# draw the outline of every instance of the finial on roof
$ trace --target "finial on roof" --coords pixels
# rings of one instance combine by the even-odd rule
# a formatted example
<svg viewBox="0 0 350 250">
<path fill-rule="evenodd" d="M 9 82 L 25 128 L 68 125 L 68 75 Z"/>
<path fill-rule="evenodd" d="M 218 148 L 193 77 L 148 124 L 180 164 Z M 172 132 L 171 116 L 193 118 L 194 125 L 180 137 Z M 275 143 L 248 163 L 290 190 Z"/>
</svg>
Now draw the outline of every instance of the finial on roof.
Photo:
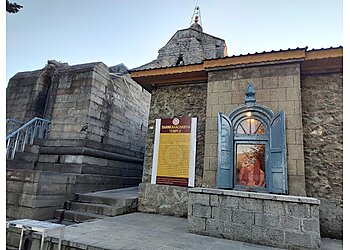
<svg viewBox="0 0 350 250">
<path fill-rule="evenodd" d="M 252 83 L 249 83 L 246 90 L 245 105 L 255 105 L 256 101 L 256 93 L 254 87 Z"/>
<path fill-rule="evenodd" d="M 197 30 L 202 32 L 203 30 L 204 29 L 200 26 L 202 25 L 201 18 L 200 7 L 197 5 L 194 9 L 194 11 L 191 19 L 190 28 Z"/>
</svg>

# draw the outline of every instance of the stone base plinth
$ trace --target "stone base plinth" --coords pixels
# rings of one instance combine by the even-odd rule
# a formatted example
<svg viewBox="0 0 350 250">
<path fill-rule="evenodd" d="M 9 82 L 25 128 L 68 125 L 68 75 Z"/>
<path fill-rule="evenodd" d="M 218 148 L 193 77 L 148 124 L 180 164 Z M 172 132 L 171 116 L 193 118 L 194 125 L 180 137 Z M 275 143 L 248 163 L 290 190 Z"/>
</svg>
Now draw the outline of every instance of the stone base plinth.
<svg viewBox="0 0 350 250">
<path fill-rule="evenodd" d="M 146 183 L 141 183 L 139 186 L 138 207 L 138 211 L 148 213 L 153 213 L 183 217 L 187 217 L 188 195 L 188 187 L 182 187 L 166 185 L 162 185 Z"/>
<path fill-rule="evenodd" d="M 284 248 L 303 249 L 315 249 L 320 248 L 321 240 L 320 236 L 319 215 L 319 207 L 320 201 L 316 199 L 304 197 L 268 194 L 204 188 L 193 188 L 189 190 L 188 223 L 188 231 L 195 233 L 234 240 L 242 241 L 264 245 Z"/>
</svg>

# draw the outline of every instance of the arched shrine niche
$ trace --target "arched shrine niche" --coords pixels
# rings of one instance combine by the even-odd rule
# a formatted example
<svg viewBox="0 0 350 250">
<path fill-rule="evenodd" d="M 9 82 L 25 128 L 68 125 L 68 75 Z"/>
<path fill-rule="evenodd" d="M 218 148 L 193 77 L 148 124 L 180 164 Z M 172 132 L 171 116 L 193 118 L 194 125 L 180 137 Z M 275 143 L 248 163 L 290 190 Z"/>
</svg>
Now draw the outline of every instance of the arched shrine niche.
<svg viewBox="0 0 350 250">
<path fill-rule="evenodd" d="M 255 92 L 253 84 L 249 84 L 246 91 L 245 104 L 235 109 L 228 115 L 219 112 L 218 117 L 218 160 L 217 183 L 218 188 L 284 194 L 288 193 L 286 154 L 285 116 L 283 111 L 275 113 L 270 109 L 262 105 L 256 103 Z"/>
</svg>

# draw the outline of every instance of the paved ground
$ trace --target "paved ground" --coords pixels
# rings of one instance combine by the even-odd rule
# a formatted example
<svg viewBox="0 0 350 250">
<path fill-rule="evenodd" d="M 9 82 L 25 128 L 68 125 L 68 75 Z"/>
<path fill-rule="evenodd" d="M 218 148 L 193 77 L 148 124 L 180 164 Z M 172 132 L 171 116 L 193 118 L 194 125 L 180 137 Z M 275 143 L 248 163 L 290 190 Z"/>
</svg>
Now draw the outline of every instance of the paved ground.
<svg viewBox="0 0 350 250">
<path fill-rule="evenodd" d="M 83 247 L 92 246 L 96 248 L 109 249 L 140 249 L 144 250 L 151 249 L 199 249 L 197 250 L 212 249 L 249 250 L 278 249 L 269 247 L 234 241 L 186 233 L 186 228 L 187 220 L 184 218 L 141 213 L 134 213 L 125 215 L 87 222 L 66 227 L 65 234 L 65 240 L 70 241 L 70 245 Z M 326 239 L 325 243 L 321 249 L 334 250 L 342 249 L 342 241 L 339 241 Z"/>
</svg>

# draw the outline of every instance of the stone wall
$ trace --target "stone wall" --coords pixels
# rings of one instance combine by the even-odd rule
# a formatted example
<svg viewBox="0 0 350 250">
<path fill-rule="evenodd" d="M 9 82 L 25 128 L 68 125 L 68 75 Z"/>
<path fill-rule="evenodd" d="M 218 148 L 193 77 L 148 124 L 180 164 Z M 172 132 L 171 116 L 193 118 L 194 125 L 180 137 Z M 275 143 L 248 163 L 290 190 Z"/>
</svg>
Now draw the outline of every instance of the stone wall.
<svg viewBox="0 0 350 250">
<path fill-rule="evenodd" d="M 206 102 L 207 87 L 205 83 L 195 83 L 197 84 L 187 85 L 160 87 L 153 90 L 152 95 L 146 143 L 146 150 L 144 162 L 143 176 L 142 183 L 150 183 L 151 179 L 153 152 L 155 123 L 155 119 L 178 117 L 197 117 L 197 136 L 196 155 L 195 178 L 195 186 L 201 186 L 203 173 L 204 146 Z M 139 210 L 143 212 L 150 211 L 159 211 L 163 214 L 172 214 L 171 210 L 178 211 L 182 211 L 187 210 L 187 202 L 181 203 L 182 209 L 174 208 L 180 205 L 175 202 L 169 201 L 171 200 L 154 197 L 159 196 L 170 195 L 174 192 L 170 189 L 181 190 L 177 187 L 171 186 L 167 189 L 158 184 L 152 187 L 153 192 L 145 191 L 143 195 L 141 191 L 140 192 Z M 182 188 L 181 196 L 187 197 L 187 188 Z M 147 184 L 144 188 L 140 186 L 140 190 L 145 190 L 150 187 Z M 168 207 L 168 209 L 159 209 L 160 206 Z M 176 216 L 181 216 L 186 215 L 182 212 Z M 163 201 L 161 202 L 151 202 L 153 201 Z M 166 193 L 161 192 L 165 189 Z"/>
<path fill-rule="evenodd" d="M 39 70 L 32 72 L 25 72 L 19 73 L 12 77 L 9 82 L 6 91 L 6 118 L 10 118 L 17 119 L 21 121 L 26 122 L 36 116 L 41 116 L 42 117 L 44 109 L 45 103 L 44 97 L 47 89 L 47 84 L 42 77 L 46 70 Z"/>
<path fill-rule="evenodd" d="M 319 200 L 312 198 L 254 193 L 226 190 L 202 188 L 189 189 L 188 228 L 190 232 L 217 237 L 277 247 L 298 249 L 303 248 L 320 248 L 321 242 L 319 228 Z"/>
<path fill-rule="evenodd" d="M 142 158 L 144 157 L 146 133 L 150 99 L 150 94 L 135 82 L 128 75 L 118 76 L 110 76 L 108 67 L 102 63 L 92 63 L 70 66 L 56 62 L 50 62 L 44 69 L 37 71 L 18 73 L 11 79 L 7 88 L 7 118 L 13 118 L 23 121 L 27 121 L 35 116 L 43 117 L 51 120 L 52 124 L 50 130 L 49 139 L 58 140 L 87 140 L 100 143 L 100 146 L 111 145 L 116 149 L 120 149 L 120 153 Z"/>
<path fill-rule="evenodd" d="M 159 185 L 147 183 L 141 183 L 139 186 L 138 207 L 138 211 L 149 213 L 163 214 L 166 215 L 185 217 L 187 216 L 188 196 L 188 188 L 184 187 L 165 185 Z"/>
<path fill-rule="evenodd" d="M 289 194 L 306 196 L 305 187 L 304 164 L 301 107 L 300 76 L 300 67 L 299 63 L 288 63 L 286 64 L 277 64 L 258 66 L 240 67 L 231 69 L 214 71 L 209 72 L 206 118 L 205 151 L 204 162 L 204 172 L 203 181 L 204 187 L 216 187 L 217 159 L 217 116 L 218 112 L 223 112 L 227 114 L 240 105 L 244 104 L 245 92 L 248 83 L 253 83 L 256 93 L 256 102 L 265 106 L 273 110 L 274 112 L 285 110 L 286 118 L 287 163 Z"/>
<path fill-rule="evenodd" d="M 305 168 L 306 190 L 308 196 L 319 198 L 321 200 L 320 213 L 321 235 L 325 237 L 338 238 L 342 238 L 343 230 L 343 129 L 343 77 L 342 73 L 326 74 L 302 75 L 301 83 L 302 91 L 302 99 L 304 142 Z"/>
<path fill-rule="evenodd" d="M 8 212 L 7 216 L 11 218 L 25 218 L 45 219 L 52 218 L 54 210 L 63 206 L 64 202 L 75 192 L 84 192 L 136 186 L 141 182 L 142 166 L 144 155 L 150 94 L 136 83 L 127 75 L 115 74 L 111 75 L 108 67 L 102 63 L 93 63 L 71 66 L 54 62 L 49 64 L 42 70 L 17 74 L 10 82 L 7 92 L 9 103 L 14 104 L 17 100 L 20 105 L 8 106 L 7 114 L 8 118 L 31 119 L 34 115 L 43 116 L 51 121 L 49 136 L 45 141 L 40 141 L 40 148 L 37 159 L 27 170 L 23 171 L 24 165 L 11 163 L 7 168 L 9 197 L 7 201 Z M 75 179 L 68 182 L 60 181 L 65 175 Z M 46 181 L 47 175 L 53 184 L 51 190 Z M 43 176 L 32 181 L 31 176 L 39 174 Z M 12 180 L 19 173 L 22 179 Z M 26 205 L 22 200 L 26 201 L 31 198 L 31 202 Z"/>
<path fill-rule="evenodd" d="M 96 142 L 103 144 L 112 145 L 116 148 L 123 149 L 123 153 L 142 158 L 145 148 L 145 141 L 150 94 L 139 86 L 139 85 L 126 76 L 111 79 L 109 72 L 108 67 L 102 63 L 94 63 L 90 64 L 78 65 L 65 68 L 59 71 L 60 75 L 58 83 L 52 93 L 52 102 L 50 106 L 50 117 L 52 124 L 49 139 L 85 139 Z M 128 152 L 124 149 L 129 149 Z"/>
<path fill-rule="evenodd" d="M 65 200 L 69 200 L 73 198 L 73 187 L 77 177 L 73 174 L 69 174 L 53 172 L 48 172 L 28 170 L 20 170 L 6 170 L 6 215 L 7 219 L 12 219 L 29 218 L 42 220 L 53 218 L 53 214 L 56 209 L 62 207 Z"/>
</svg>

